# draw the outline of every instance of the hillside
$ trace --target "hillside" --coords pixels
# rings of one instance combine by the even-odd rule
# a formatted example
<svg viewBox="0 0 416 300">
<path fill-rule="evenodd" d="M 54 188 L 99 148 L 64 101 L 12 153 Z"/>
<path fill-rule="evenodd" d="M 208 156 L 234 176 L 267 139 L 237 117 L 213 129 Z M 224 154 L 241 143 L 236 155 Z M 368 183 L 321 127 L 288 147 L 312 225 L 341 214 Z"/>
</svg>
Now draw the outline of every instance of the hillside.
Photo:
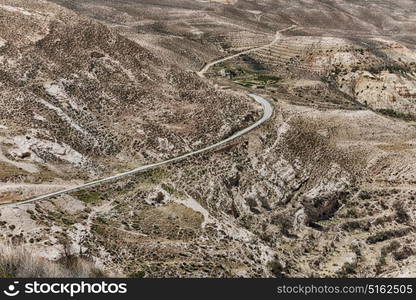
<svg viewBox="0 0 416 300">
<path fill-rule="evenodd" d="M 91 266 L 97 266 L 106 274 L 128 277 L 380 277 L 415 276 L 416 234 L 415 230 L 416 122 L 416 37 L 414 1 L 297 0 L 293 1 L 267 0 L 210 1 L 172 0 L 113 1 L 95 0 L 7 1 L 0 4 L 0 21 L 9 24 L 0 28 L 1 96 L 0 125 L 0 196 L 4 203 L 103 177 L 210 145 L 251 124 L 261 116 L 261 109 L 245 94 L 254 93 L 269 99 L 274 111 L 272 118 L 258 129 L 213 151 L 109 183 L 27 205 L 0 208 L 4 244 L 20 245 L 39 260 L 59 264 L 73 258 L 86 266 L 84 274 L 77 268 L 65 271 L 94 276 Z M 246 53 L 212 66 L 202 79 L 195 73 L 208 63 L 249 49 Z"/>
<path fill-rule="evenodd" d="M 255 118 L 257 107 L 243 96 L 214 90 L 192 73 L 125 38 L 101 24 L 78 15 L 64 8 L 42 1 L 27 1 L 23 2 L 5 1 L 0 8 L 2 20 L 8 26 L 1 26 L 1 82 L 0 143 L 1 147 L 0 162 L 3 166 L 0 181 L 6 183 L 6 187 L 16 184 L 43 184 L 44 188 L 71 184 L 68 179 L 85 180 L 137 166 L 145 162 L 155 161 L 202 147 L 229 135 Z M 13 189 L 7 188 L 6 198 L 13 198 Z M 17 195 L 23 191 L 17 185 Z"/>
<path fill-rule="evenodd" d="M 276 31 L 293 26 L 297 27 L 282 34 L 287 37 L 281 39 L 274 47 L 257 52 L 249 58 L 254 68 L 269 70 L 282 77 L 305 77 L 314 81 L 316 77 L 325 76 L 342 92 L 374 110 L 413 118 L 415 89 L 413 73 L 416 69 L 416 57 L 413 51 L 415 44 L 415 22 L 412 21 L 416 12 L 412 1 L 396 1 L 394 5 L 387 1 L 293 1 L 288 5 L 286 1 L 248 1 L 244 0 L 212 4 L 195 1 L 172 1 L 164 4 L 161 10 L 161 1 L 70 1 L 60 0 L 56 2 L 106 23 L 128 38 L 155 50 L 161 56 L 197 71 L 207 62 L 231 52 L 235 52 L 269 43 L 274 37 Z M 240 61 L 237 65 L 245 64 Z"/>
</svg>

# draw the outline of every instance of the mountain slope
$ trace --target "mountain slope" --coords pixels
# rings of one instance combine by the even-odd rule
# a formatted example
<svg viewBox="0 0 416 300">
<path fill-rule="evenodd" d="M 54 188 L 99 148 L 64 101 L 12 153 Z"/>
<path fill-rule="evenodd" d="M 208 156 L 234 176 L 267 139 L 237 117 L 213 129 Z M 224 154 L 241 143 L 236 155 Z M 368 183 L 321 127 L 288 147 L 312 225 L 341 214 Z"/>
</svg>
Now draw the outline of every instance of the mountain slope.
<svg viewBox="0 0 416 300">
<path fill-rule="evenodd" d="M 1 138 L 1 161 L 12 170 L 3 174 L 1 180 L 12 182 L 23 180 L 28 183 L 38 183 L 59 178 L 88 178 L 122 169 L 128 169 L 143 163 L 170 157 L 215 142 L 248 124 L 256 116 L 257 106 L 243 96 L 214 90 L 192 73 L 164 60 L 148 50 L 114 32 L 103 25 L 80 16 L 68 10 L 44 1 L 27 1 L 16 6 L 16 1 L 5 1 L 0 8 L 3 22 L 7 22 L 9 26 L 1 26 L 0 35 L 3 42 L 0 49 L 1 65 Z M 13 171 L 14 167 L 23 169 L 17 178 Z"/>
</svg>

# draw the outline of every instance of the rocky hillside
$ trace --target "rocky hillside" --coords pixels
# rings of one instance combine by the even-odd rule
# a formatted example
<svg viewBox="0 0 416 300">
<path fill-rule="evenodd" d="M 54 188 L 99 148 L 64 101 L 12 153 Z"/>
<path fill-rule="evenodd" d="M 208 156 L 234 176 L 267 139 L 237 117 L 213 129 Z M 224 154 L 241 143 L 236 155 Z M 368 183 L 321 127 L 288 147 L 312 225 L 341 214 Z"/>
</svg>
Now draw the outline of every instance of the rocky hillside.
<svg viewBox="0 0 416 300">
<path fill-rule="evenodd" d="M 414 127 L 399 120 L 393 120 L 368 111 L 320 110 L 275 101 L 277 113 L 269 124 L 245 138 L 210 154 L 197 157 L 181 163 L 135 176 L 115 183 L 60 197 L 52 201 L 13 209 L 2 209 L 3 233 L 16 243 L 23 243 L 39 255 L 54 260 L 61 258 L 65 250 L 94 260 L 108 272 L 134 277 L 256 277 L 283 276 L 297 277 L 314 276 L 323 277 L 412 275 L 415 246 L 413 223 L 414 173 L 413 163 L 416 133 Z"/>
<path fill-rule="evenodd" d="M 361 104 L 390 115 L 402 116 L 409 119 L 413 118 L 415 88 L 413 84 L 416 67 L 415 55 L 413 51 L 415 43 L 415 24 L 414 20 L 415 8 L 410 0 L 395 1 L 393 9 L 389 1 L 294 1 L 288 6 L 286 1 L 219 1 L 220 3 L 205 3 L 191 0 L 171 1 L 160 9 L 160 1 L 77 1 L 55 0 L 59 3 L 79 12 L 104 22 L 128 38 L 150 47 L 168 59 L 197 71 L 206 62 L 233 52 L 269 43 L 277 30 L 293 26 L 297 27 L 287 31 L 274 47 L 254 53 L 250 58 L 257 69 L 268 69 L 283 78 L 292 77 L 300 74 L 307 79 L 315 80 L 316 76 L 311 78 L 310 73 L 316 73 L 318 77 L 325 76 L 342 91 Z"/>
<path fill-rule="evenodd" d="M 130 40 L 123 37 L 101 24 L 78 15 L 59 6 L 42 1 L 5 1 L 0 7 L 1 20 L 5 25 L 0 28 L 1 83 L 0 114 L 0 162 L 2 166 L 0 181 L 7 183 L 59 183 L 55 179 L 86 179 L 133 167 L 145 162 L 158 160 L 199 148 L 229 135 L 254 119 L 257 113 L 257 106 L 240 95 L 221 92 L 210 87 L 194 74 L 170 62 Z"/>
<path fill-rule="evenodd" d="M 12 201 L 51 189 L 61 188 L 91 178 L 188 151 L 219 140 L 258 118 L 260 111 L 244 94 L 248 92 L 260 94 L 271 100 L 274 110 L 273 118 L 262 127 L 220 149 L 141 174 L 39 203 L 1 209 L 0 224 L 4 243 L 21 246 L 40 259 L 59 263 L 71 257 L 110 274 L 133 277 L 368 277 L 415 276 L 416 239 L 414 226 L 416 161 L 415 96 L 415 9 L 413 1 L 298 0 L 294 1 L 249 0 L 204 2 L 189 0 L 147 1 L 53 0 L 66 8 L 43 1 L 11 1 L 3 1 L 0 12 L 9 25 L 0 28 L 1 103 L 6 109 L 0 111 L 0 189 L 2 201 Z M 203 81 L 194 73 L 208 61 L 245 49 L 267 44 L 276 39 L 272 45 L 214 66 Z"/>
<path fill-rule="evenodd" d="M 338 89 L 363 105 L 375 110 L 387 113 L 405 116 L 409 119 L 415 118 L 414 114 L 415 108 L 415 88 L 416 56 L 414 51 L 395 41 L 379 38 L 356 38 L 352 39 L 344 38 L 308 36 L 293 36 L 282 38 L 272 47 L 250 54 L 249 58 L 256 67 L 273 73 L 281 78 L 288 78 L 307 79 L 314 78 L 320 81 L 332 83 Z"/>
</svg>

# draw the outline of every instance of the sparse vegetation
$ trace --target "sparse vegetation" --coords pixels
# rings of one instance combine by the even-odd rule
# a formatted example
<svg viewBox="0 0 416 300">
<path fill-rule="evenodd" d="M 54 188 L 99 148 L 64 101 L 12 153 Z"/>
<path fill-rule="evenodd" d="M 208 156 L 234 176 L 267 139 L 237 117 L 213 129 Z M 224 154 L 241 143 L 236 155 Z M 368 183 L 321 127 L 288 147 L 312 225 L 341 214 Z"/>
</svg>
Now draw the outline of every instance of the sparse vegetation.
<svg viewBox="0 0 416 300">
<path fill-rule="evenodd" d="M 395 64 L 397 65 L 385 65 L 374 67 L 375 66 L 368 68 L 368 71 L 374 74 L 378 74 L 383 71 L 387 71 L 391 73 L 398 72 L 404 74 L 411 73 L 412 71 L 410 67 L 403 65 Z"/>
<path fill-rule="evenodd" d="M 140 183 L 153 185 L 161 183 L 162 180 L 170 174 L 164 169 L 160 168 L 157 169 L 154 169 L 146 172 L 135 175 L 135 176 Z"/>
<path fill-rule="evenodd" d="M 408 234 L 412 229 L 408 227 L 405 228 L 390 230 L 381 231 L 367 238 L 367 243 L 370 244 L 374 244 L 380 242 L 382 242 L 389 239 L 394 238 L 402 237 Z"/>
<path fill-rule="evenodd" d="M 390 109 L 377 109 L 378 112 L 391 117 L 405 120 L 406 121 L 416 121 L 416 117 L 414 114 L 408 113 L 404 113 L 398 112 L 394 110 Z"/>
<path fill-rule="evenodd" d="M 352 275 L 356 274 L 356 270 L 358 266 L 357 263 L 355 263 L 345 262 L 340 271 L 337 272 L 338 277 L 345 278 L 343 277 L 348 277 Z"/>
<path fill-rule="evenodd" d="M 414 255 L 414 251 L 411 247 L 407 246 L 403 246 L 400 250 L 397 250 L 393 252 L 393 255 L 394 259 L 400 261 L 400 260 L 404 260 L 408 258 L 413 255 Z"/>
<path fill-rule="evenodd" d="M 399 223 L 407 223 L 410 219 L 410 217 L 406 210 L 402 201 L 396 201 L 394 204 L 394 208 L 396 212 L 396 221 Z"/>
<path fill-rule="evenodd" d="M 104 195 L 97 191 L 91 190 L 82 190 L 84 191 L 79 191 L 74 193 L 75 198 L 76 197 L 87 204 L 96 205 L 100 202 L 105 199 Z"/>
<path fill-rule="evenodd" d="M 15 180 L 28 175 L 28 172 L 27 172 L 12 165 L 7 163 L 4 163 L 0 161 L 0 181 L 9 181 L 7 180 L 15 179 Z"/>
<path fill-rule="evenodd" d="M 284 269 L 282 265 L 278 259 L 276 257 L 275 259 L 269 262 L 268 265 L 269 268 L 272 274 L 276 277 L 282 277 L 282 273 Z"/>
<path fill-rule="evenodd" d="M 92 262 L 97 261 L 127 277 L 351 277 L 396 276 L 413 272 L 414 241 L 413 226 L 416 173 L 415 143 L 416 131 L 415 122 L 414 31 L 411 20 L 414 14 L 414 4 L 404 0 L 395 1 L 394 6 L 386 0 L 350 1 L 290 1 L 290 10 L 286 1 L 166 1 L 25 0 L 18 4 L 33 15 L 0 8 L 1 19 L 7 25 L 0 28 L 0 49 L 2 60 L 0 75 L 0 200 L 6 202 L 31 198 L 35 194 L 67 187 L 163 160 L 213 144 L 261 119 L 262 109 L 242 95 L 251 91 L 272 99 L 275 114 L 263 126 L 215 151 L 82 191 L 13 209 L 1 209 L 0 220 L 3 240 L 11 242 L 11 248 L 0 253 L 0 275 L 5 277 L 26 276 L 44 277 L 48 276 L 107 276 Z M 216 65 L 201 79 L 195 73 L 215 59 L 240 52 L 244 54 Z M 62 254 L 56 262 L 39 257 L 43 255 Z M 401 33 L 380 36 L 388 28 Z M 3 5 L 15 6 L 14 0 L 4 0 Z M 68 9 L 53 5 L 52 1 L 65 5 Z"/>
<path fill-rule="evenodd" d="M 57 262 L 53 262 L 46 259 L 37 257 L 21 246 L 3 245 L 2 244 L 0 252 L 0 277 L 3 278 L 53 278 L 72 277 L 78 278 L 93 277 L 107 277 L 106 273 L 91 262 L 85 259 L 73 256 L 64 258 Z"/>
<path fill-rule="evenodd" d="M 127 276 L 130 278 L 141 278 L 145 277 L 146 274 L 145 271 L 141 270 L 138 270 L 138 271 L 131 273 Z"/>
</svg>

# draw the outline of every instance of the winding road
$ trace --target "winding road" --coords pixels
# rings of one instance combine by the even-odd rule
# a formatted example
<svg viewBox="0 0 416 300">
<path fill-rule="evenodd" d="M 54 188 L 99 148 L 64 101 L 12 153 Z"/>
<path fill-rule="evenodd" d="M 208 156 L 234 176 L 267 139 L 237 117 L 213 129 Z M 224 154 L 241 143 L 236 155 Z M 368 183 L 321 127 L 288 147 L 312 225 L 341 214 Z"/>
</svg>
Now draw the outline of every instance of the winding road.
<svg viewBox="0 0 416 300">
<path fill-rule="evenodd" d="M 198 72 L 199 77 L 204 77 L 205 74 L 210 68 L 219 63 L 236 58 L 242 55 L 251 53 L 260 50 L 266 49 L 273 46 L 274 45 L 278 42 L 281 37 L 280 33 L 297 28 L 297 25 L 294 25 L 287 28 L 277 31 L 275 37 L 272 42 L 266 45 L 246 50 L 233 55 L 228 56 L 224 58 L 222 58 L 207 64 Z"/>
<path fill-rule="evenodd" d="M 193 156 L 218 148 L 244 135 L 257 128 L 270 119 L 273 114 L 273 108 L 269 101 L 259 95 L 253 94 L 247 94 L 263 107 L 263 117 L 250 126 L 235 133 L 231 136 L 221 141 L 206 147 L 174 158 L 140 167 L 135 169 L 102 179 L 83 184 L 78 186 L 43 195 L 32 199 L 13 203 L 7 203 L 0 206 L 0 207 L 17 206 L 33 203 L 50 199 L 62 195 L 74 192 L 120 179 L 134 174 L 141 173 L 169 164 L 181 161 Z M 277 32 L 275 38 L 271 43 L 264 46 L 253 48 L 212 62 L 207 64 L 197 73 L 201 78 L 205 78 L 205 73 L 213 66 L 217 64 L 237 57 L 246 54 L 273 46 L 280 39 L 280 33 L 294 28 L 297 26 L 292 26 Z"/>
<path fill-rule="evenodd" d="M 113 181 L 132 175 L 153 169 L 172 163 L 181 161 L 192 156 L 212 150 L 221 146 L 246 134 L 264 123 L 271 118 L 273 112 L 273 108 L 265 98 L 254 94 L 249 94 L 254 100 L 262 105 L 263 109 L 263 117 L 250 126 L 219 142 L 201 149 L 164 161 L 144 166 L 122 173 L 109 177 L 87 183 L 74 187 L 44 195 L 29 200 L 13 203 L 5 204 L 0 207 L 11 206 L 15 206 L 37 202 L 50 199 L 61 195 L 66 194 Z"/>
</svg>

